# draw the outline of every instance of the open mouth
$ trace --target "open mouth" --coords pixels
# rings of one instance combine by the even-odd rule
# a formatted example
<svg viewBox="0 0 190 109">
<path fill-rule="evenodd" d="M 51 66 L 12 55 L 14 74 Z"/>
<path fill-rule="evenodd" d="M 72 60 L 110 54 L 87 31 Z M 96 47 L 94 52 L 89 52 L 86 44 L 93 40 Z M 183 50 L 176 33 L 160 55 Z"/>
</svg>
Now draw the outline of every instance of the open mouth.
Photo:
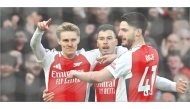
<svg viewBox="0 0 190 109">
<path fill-rule="evenodd" d="M 106 51 L 109 49 L 109 46 L 106 46 L 102 47 L 103 50 Z"/>
<path fill-rule="evenodd" d="M 176 70 L 178 68 L 174 67 L 170 67 L 171 70 Z"/>
</svg>

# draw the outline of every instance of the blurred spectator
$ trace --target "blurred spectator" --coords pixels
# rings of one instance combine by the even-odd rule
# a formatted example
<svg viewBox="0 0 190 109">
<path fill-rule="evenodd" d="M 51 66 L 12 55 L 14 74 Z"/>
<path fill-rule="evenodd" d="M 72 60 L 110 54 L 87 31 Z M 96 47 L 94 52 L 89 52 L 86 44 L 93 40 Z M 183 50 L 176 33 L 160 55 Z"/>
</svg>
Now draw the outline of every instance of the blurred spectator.
<svg viewBox="0 0 190 109">
<path fill-rule="evenodd" d="M 183 28 L 186 29 L 190 29 L 189 27 L 190 27 L 188 20 L 181 19 L 179 20 L 174 21 L 173 26 L 173 33 L 174 33 L 178 34 L 176 33 Z"/>
<path fill-rule="evenodd" d="M 180 48 L 180 43 L 179 39 L 180 40 L 178 35 L 173 33 L 169 34 L 166 38 L 162 39 L 161 46 L 157 46 L 160 47 L 156 50 L 158 50 L 159 58 L 160 62 L 159 60 L 159 72 L 160 74 L 159 73 L 160 77 L 166 68 L 166 57 L 168 56 L 169 52 L 171 52 L 175 50 L 179 50 Z M 151 26 L 152 28 L 152 25 Z"/>
<path fill-rule="evenodd" d="M 151 24 L 151 27 L 149 31 L 150 31 L 150 37 L 152 37 L 156 42 L 158 46 L 162 45 L 160 43 L 164 36 L 163 37 L 164 27 L 164 21 L 162 17 L 159 13 L 159 11 L 155 8 L 150 8 L 148 11 L 148 19 Z"/>
<path fill-rule="evenodd" d="M 179 30 L 177 34 L 179 35 L 181 44 L 181 48 L 180 51 L 181 49 L 181 54 L 182 60 L 185 66 L 187 66 L 190 70 L 190 30 L 186 29 L 181 28 L 183 29 Z"/>
<path fill-rule="evenodd" d="M 15 101 L 16 84 L 16 79 L 14 71 L 15 70 L 14 68 L 16 64 L 16 58 L 9 55 L 10 54 L 4 53 L 0 55 L 1 59 L 0 70 L 1 79 L 0 77 L 1 88 L 0 101 L 5 102 L 11 101 Z"/>
<path fill-rule="evenodd" d="M 170 52 L 167 57 L 166 59 L 168 68 L 166 70 L 165 77 L 173 81 L 173 79 L 175 76 L 176 75 L 181 73 L 182 74 L 183 74 L 189 78 L 190 81 L 190 70 L 185 66 L 184 65 L 181 60 L 180 52 L 178 51 L 172 51 L 174 52 Z"/>
<path fill-rule="evenodd" d="M 91 50 L 93 49 L 97 49 L 98 48 L 97 45 L 97 32 L 95 30 L 93 33 L 89 35 L 89 43 L 90 41 L 89 46 Z"/>
<path fill-rule="evenodd" d="M 188 8 L 186 7 L 173 7 L 172 10 L 173 10 L 171 14 L 171 17 L 175 20 L 185 19 L 188 20 L 187 17 L 189 17 L 188 14 L 190 14 L 186 12 Z"/>
<path fill-rule="evenodd" d="M 14 30 L 12 26 L 13 26 L 10 20 L 9 21 L 8 19 L 3 22 L 3 27 L 1 29 L 0 40 L 1 38 L 0 42 L 1 46 L 1 53 L 4 53 L 12 49 L 12 46 L 9 45 L 11 44 L 10 41 L 14 39 Z"/>
<path fill-rule="evenodd" d="M 162 40 L 161 51 L 163 57 L 166 57 L 170 51 L 177 50 L 181 49 L 180 48 L 180 39 L 178 35 L 173 33 L 168 36 L 167 37 L 167 38 Z"/>
<path fill-rule="evenodd" d="M 13 14 L 11 17 L 12 28 L 15 30 L 17 30 L 19 28 L 23 28 L 24 24 L 24 19 L 21 19 L 23 18 L 16 14 Z"/>
<path fill-rule="evenodd" d="M 42 101 L 42 95 L 43 91 L 45 88 L 45 82 L 43 73 L 42 68 L 42 67 L 36 60 L 36 58 L 34 54 L 32 53 L 28 53 L 25 58 L 26 62 L 25 63 L 26 69 L 27 73 L 26 71 L 25 83 L 25 87 L 26 101 L 30 101 L 29 102 L 33 101 L 35 102 Z M 43 75 L 42 77 L 40 76 Z"/>
<path fill-rule="evenodd" d="M 62 19 L 63 15 L 63 8 L 61 7 L 47 7 L 47 10 L 46 8 L 48 18 L 52 18 L 54 20 L 58 19 Z M 47 19 L 46 18 L 46 20 L 47 20 Z"/>
<path fill-rule="evenodd" d="M 108 23 L 109 24 L 114 24 L 112 22 L 114 21 L 110 21 L 113 19 L 110 19 L 111 9 L 110 7 L 94 7 L 93 9 L 93 13 L 94 15 L 89 18 L 89 22 L 87 23 L 92 24 L 93 24 L 97 27 L 96 28 L 102 24 Z"/>
<path fill-rule="evenodd" d="M 169 92 L 165 92 L 161 94 L 160 98 L 160 102 L 176 102 L 176 99 L 174 95 L 172 94 L 174 93 Z"/>
<path fill-rule="evenodd" d="M 62 10 L 62 17 L 63 15 L 62 20 L 65 22 L 69 22 L 73 23 L 74 22 L 74 18 L 73 7 L 64 7 Z"/>
<path fill-rule="evenodd" d="M 14 57 L 16 58 L 15 72 L 20 72 L 22 64 L 23 64 L 23 57 L 21 52 L 15 50 L 11 50 L 10 52 L 9 50 L 9 54 Z"/>
<path fill-rule="evenodd" d="M 25 19 L 26 22 L 24 27 L 25 29 L 25 30 L 30 37 L 29 39 L 31 39 L 32 36 L 35 30 L 37 23 L 43 19 L 43 16 L 39 13 L 37 12 L 39 11 L 33 11 L 28 14 L 27 15 Z"/>
<path fill-rule="evenodd" d="M 86 19 L 87 21 L 87 17 L 86 8 L 84 7 L 73 7 L 74 20 L 74 24 L 78 25 L 82 23 L 87 22 Z"/>
<path fill-rule="evenodd" d="M 15 32 L 14 39 L 12 43 L 14 45 L 12 45 L 14 50 L 20 51 L 22 54 L 25 54 L 31 51 L 31 49 L 29 45 L 29 40 L 27 36 L 26 35 L 25 31 L 21 29 L 17 29 Z"/>
</svg>

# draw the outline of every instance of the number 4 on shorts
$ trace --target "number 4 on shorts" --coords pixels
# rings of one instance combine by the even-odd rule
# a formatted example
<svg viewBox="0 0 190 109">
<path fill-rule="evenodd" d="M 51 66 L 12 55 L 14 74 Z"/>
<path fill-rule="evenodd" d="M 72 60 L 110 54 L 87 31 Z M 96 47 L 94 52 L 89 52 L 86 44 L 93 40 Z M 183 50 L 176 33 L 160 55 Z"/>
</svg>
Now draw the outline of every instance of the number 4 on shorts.
<svg viewBox="0 0 190 109">
<path fill-rule="evenodd" d="M 152 92 L 154 91 L 152 91 L 155 78 L 156 73 L 157 65 L 153 65 L 155 66 L 152 66 L 151 70 L 152 68 L 151 72 L 152 70 L 152 75 L 150 79 L 151 79 L 151 88 L 150 85 L 147 83 L 149 83 L 149 79 L 146 79 L 146 81 L 145 80 L 145 78 L 148 72 L 149 67 L 146 67 L 142 77 L 139 84 L 138 88 L 138 92 L 142 92 L 143 91 L 144 92 L 144 96 L 152 95 Z M 143 87 L 144 80 L 146 83 L 145 84 Z M 150 89 L 150 93 L 148 93 L 149 91 Z"/>
</svg>

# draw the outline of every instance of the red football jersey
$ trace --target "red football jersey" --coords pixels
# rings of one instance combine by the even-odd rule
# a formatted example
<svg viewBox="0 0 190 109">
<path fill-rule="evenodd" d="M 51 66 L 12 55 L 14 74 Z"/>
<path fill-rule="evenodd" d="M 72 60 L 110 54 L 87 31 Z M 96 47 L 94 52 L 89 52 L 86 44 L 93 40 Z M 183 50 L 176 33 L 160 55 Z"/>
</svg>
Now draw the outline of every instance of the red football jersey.
<svg viewBox="0 0 190 109">
<path fill-rule="evenodd" d="M 118 79 L 114 80 L 109 80 L 102 83 L 100 83 L 94 84 L 95 94 L 96 92 L 96 98 L 95 96 L 96 100 L 94 101 L 101 102 L 115 102 L 115 97 L 118 81 Z M 94 69 L 94 71 L 98 71 L 101 70 L 106 67 L 106 65 L 99 63 L 98 63 Z"/>
<path fill-rule="evenodd" d="M 42 56 L 42 53 L 46 55 L 43 58 L 39 59 L 36 60 L 41 63 L 43 67 L 45 75 L 46 87 L 47 88 L 49 92 L 54 92 L 55 95 L 52 101 L 55 102 L 83 102 L 88 100 L 87 96 L 86 96 L 88 93 L 86 89 L 89 87 L 86 82 L 80 80 L 75 78 L 76 79 L 73 79 L 66 81 L 66 78 L 69 72 L 69 71 L 74 70 L 81 72 L 86 72 L 90 71 L 94 68 L 96 64 L 95 63 L 96 57 L 100 56 L 99 55 L 99 51 L 98 49 L 85 52 L 85 50 L 79 50 L 76 52 L 76 56 L 72 59 L 68 59 L 63 56 L 62 51 L 56 51 L 55 49 L 51 50 L 47 50 L 43 52 L 38 52 L 39 58 L 41 53 Z"/>
<path fill-rule="evenodd" d="M 66 82 L 66 80 L 65 80 L 67 76 L 69 71 L 74 69 L 74 70 L 82 72 L 85 72 L 90 71 L 90 66 L 91 66 L 87 59 L 82 55 L 81 54 L 72 59 L 67 59 L 63 56 L 59 56 L 58 54 L 53 58 L 55 58 L 53 63 L 51 64 L 49 74 L 48 87 L 48 91 L 56 93 L 52 101 L 84 101 L 85 94 L 86 88 L 87 83 L 78 79 L 73 79 Z"/>
<path fill-rule="evenodd" d="M 115 78 L 119 78 L 118 87 L 117 86 L 116 97 L 116 101 L 120 101 L 139 102 L 149 102 L 154 101 L 155 87 L 155 83 L 156 77 L 158 73 L 158 65 L 159 59 L 157 51 L 152 47 L 147 45 L 143 45 L 141 46 L 137 46 L 128 51 L 127 51 L 116 59 L 113 63 L 106 67 L 112 74 Z"/>
</svg>

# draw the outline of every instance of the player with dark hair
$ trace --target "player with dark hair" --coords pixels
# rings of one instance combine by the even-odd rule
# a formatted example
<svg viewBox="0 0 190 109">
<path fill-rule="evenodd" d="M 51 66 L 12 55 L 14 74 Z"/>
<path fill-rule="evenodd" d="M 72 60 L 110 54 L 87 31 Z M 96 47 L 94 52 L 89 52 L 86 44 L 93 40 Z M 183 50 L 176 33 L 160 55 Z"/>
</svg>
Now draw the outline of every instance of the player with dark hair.
<svg viewBox="0 0 190 109">
<path fill-rule="evenodd" d="M 119 101 L 126 101 L 133 102 L 137 101 L 141 102 L 146 101 L 154 101 L 155 91 L 155 83 L 156 77 L 158 74 L 158 65 L 159 59 L 157 51 L 152 47 L 145 44 L 143 36 L 147 28 L 147 20 L 144 16 L 143 14 L 136 12 L 129 12 L 131 13 L 124 14 L 122 17 L 120 25 L 120 30 L 118 34 L 118 35 L 122 40 L 122 46 L 127 48 L 128 50 L 117 58 L 109 65 L 103 69 L 99 71 L 88 72 L 84 72 L 82 73 L 74 71 L 70 71 L 69 75 L 67 76 L 67 80 L 69 80 L 73 78 L 77 78 L 84 81 L 92 83 L 100 83 L 111 79 L 115 79 L 119 78 L 118 85 L 116 93 L 116 102 Z M 176 88 L 179 92 L 183 92 L 186 90 L 187 86 L 187 82 L 185 81 L 181 81 L 181 87 Z"/>
</svg>

